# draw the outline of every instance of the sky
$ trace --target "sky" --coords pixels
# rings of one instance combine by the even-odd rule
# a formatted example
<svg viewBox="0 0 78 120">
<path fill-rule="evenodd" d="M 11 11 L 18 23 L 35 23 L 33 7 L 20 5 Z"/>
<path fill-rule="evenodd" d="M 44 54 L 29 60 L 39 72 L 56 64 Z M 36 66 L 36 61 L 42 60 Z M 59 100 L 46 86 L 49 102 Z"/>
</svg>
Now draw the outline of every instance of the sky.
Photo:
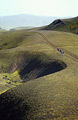
<svg viewBox="0 0 78 120">
<path fill-rule="evenodd" d="M 11 15 L 24 14 L 30 14 L 40 16 L 53 16 L 62 17 L 66 17 L 71 16 L 69 17 L 74 17 L 78 16 L 78 0 L 0 0 L 0 16 L 7 16 Z"/>
</svg>

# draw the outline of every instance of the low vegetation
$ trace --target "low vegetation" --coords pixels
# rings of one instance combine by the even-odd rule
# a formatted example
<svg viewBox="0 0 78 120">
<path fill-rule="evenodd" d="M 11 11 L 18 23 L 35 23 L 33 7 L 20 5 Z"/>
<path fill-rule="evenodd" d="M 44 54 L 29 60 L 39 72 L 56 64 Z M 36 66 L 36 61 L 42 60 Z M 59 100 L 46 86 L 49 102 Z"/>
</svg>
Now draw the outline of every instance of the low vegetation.
<svg viewBox="0 0 78 120">
<path fill-rule="evenodd" d="M 73 51 L 73 54 L 78 55 L 77 49 L 78 43 L 78 36 L 74 34 L 70 33 L 63 32 L 49 31 L 39 31 L 37 32 L 35 28 L 33 32 L 33 30 L 23 30 L 11 31 L 4 33 L 3 32 L 0 36 L 0 43 L 1 47 L 0 54 L 0 94 L 1 92 L 0 99 L 0 118 L 3 120 L 74 120 L 78 119 L 78 87 L 78 67 L 77 69 L 78 62 L 74 60 L 71 56 L 66 53 L 65 52 L 63 56 L 59 51 L 58 53 L 57 48 L 50 46 L 45 40 L 38 32 L 40 32 L 46 36 L 50 42 L 51 42 L 61 49 L 71 52 Z"/>
<path fill-rule="evenodd" d="M 60 31 L 69 32 L 73 33 L 78 34 L 78 17 L 74 17 L 76 18 L 65 19 L 61 19 L 63 20 L 58 19 L 53 22 L 49 25 L 43 28 L 45 30 L 53 30 Z"/>
</svg>

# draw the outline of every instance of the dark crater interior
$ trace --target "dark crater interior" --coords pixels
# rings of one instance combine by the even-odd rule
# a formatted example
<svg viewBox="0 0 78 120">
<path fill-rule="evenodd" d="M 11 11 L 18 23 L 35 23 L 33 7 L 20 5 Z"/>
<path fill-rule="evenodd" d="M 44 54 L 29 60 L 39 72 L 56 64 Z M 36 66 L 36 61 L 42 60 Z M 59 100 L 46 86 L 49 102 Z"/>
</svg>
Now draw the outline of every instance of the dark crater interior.
<svg viewBox="0 0 78 120">
<path fill-rule="evenodd" d="M 21 78 L 22 80 L 23 78 L 23 82 L 24 82 L 35 79 L 36 78 L 43 77 L 43 76 L 51 74 L 62 70 L 66 68 L 68 66 L 63 62 L 58 60 L 54 60 L 51 62 L 52 61 L 48 62 L 43 62 L 37 58 L 36 58 L 32 60 L 31 60 L 23 67 L 19 73 Z"/>
<path fill-rule="evenodd" d="M 27 53 L 26 51 L 25 53 L 22 52 L 22 53 L 19 52 L 19 53 L 18 53 L 15 55 L 15 54 L 11 56 L 11 55 L 4 55 L 4 56 L 1 56 L 1 59 L 3 57 L 3 59 L 8 59 L 6 61 L 3 61 L 6 62 L 6 63 L 1 66 L 0 65 L 1 69 L 0 69 L 0 72 L 2 72 L 2 73 L 13 73 L 18 70 L 19 71 L 20 78 L 22 79 L 22 82 L 26 82 L 30 80 L 33 80 L 40 77 L 42 77 L 50 74 L 53 74 L 53 73 L 60 71 L 64 69 L 68 66 L 63 61 L 52 58 L 52 57 L 48 56 L 46 54 L 43 54 L 43 53 L 29 53 L 29 52 Z M 8 66 L 5 66 L 5 64 Z M 9 61 L 9 59 L 11 60 Z M 8 63 L 7 61 L 9 61 Z M 4 56 L 6 56 L 4 57 Z"/>
</svg>

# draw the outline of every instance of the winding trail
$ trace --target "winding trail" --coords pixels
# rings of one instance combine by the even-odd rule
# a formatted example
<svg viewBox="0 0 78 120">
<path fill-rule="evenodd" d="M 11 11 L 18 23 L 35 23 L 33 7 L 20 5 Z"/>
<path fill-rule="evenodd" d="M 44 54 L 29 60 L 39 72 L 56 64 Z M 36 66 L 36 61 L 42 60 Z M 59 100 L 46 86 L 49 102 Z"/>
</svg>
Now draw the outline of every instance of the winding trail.
<svg viewBox="0 0 78 120">
<path fill-rule="evenodd" d="M 43 39 L 44 37 L 45 42 L 47 42 L 50 46 L 55 48 L 56 49 L 58 48 L 56 47 L 60 47 L 56 45 L 49 40 L 44 34 L 38 31 L 39 32 L 34 32 L 40 35 L 40 37 L 41 35 Z M 75 61 L 78 63 L 78 56 L 77 56 L 74 54 L 68 51 L 63 48 L 61 49 L 64 51 L 65 55 L 69 56 Z"/>
</svg>

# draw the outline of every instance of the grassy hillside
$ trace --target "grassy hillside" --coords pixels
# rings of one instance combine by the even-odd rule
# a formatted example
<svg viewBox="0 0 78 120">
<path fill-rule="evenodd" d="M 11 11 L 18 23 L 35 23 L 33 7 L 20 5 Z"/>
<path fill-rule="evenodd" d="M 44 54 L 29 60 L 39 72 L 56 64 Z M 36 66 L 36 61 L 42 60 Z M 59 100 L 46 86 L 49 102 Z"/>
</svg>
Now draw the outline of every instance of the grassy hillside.
<svg viewBox="0 0 78 120">
<path fill-rule="evenodd" d="M 5 34 L 0 35 L 1 44 L 0 57 L 0 93 L 4 92 L 4 93 L 0 95 L 0 118 L 2 118 L 2 120 L 74 120 L 78 119 L 78 104 L 77 106 L 78 100 L 78 67 L 77 69 L 78 62 L 76 61 L 70 56 L 66 53 L 63 56 L 59 51 L 58 53 L 57 48 L 55 48 L 49 45 L 44 39 L 41 35 L 34 31 L 20 30 L 22 31 L 16 31 L 4 33 Z M 77 49 L 78 45 L 78 36 L 73 34 L 64 32 L 46 31 L 38 31 L 40 32 L 46 37 L 47 37 L 49 41 L 53 43 L 60 48 L 67 51 L 72 52 L 72 48 L 74 50 L 73 54 L 78 55 Z M 7 45 L 3 45 L 6 41 Z M 5 90 L 10 89 L 7 91 Z"/>
<path fill-rule="evenodd" d="M 42 76 L 56 72 L 61 70 L 65 68 L 66 67 L 65 62 L 64 64 L 61 60 L 57 60 L 54 56 L 54 58 L 52 58 L 47 54 L 48 55 L 44 54 L 47 52 L 42 52 L 44 47 L 46 51 L 47 49 L 47 47 L 45 43 L 41 38 L 41 36 L 37 35 L 37 33 L 30 32 L 24 31 L 15 31 L 13 32 L 8 32 L 1 34 L 0 39 L 1 43 L 0 41 L 1 46 L 0 51 L 0 68 L 1 84 L 7 86 L 12 87 L 26 81 L 37 78 L 41 76 Z M 52 65 L 54 69 L 52 69 L 51 71 Z M 40 48 L 38 50 L 38 47 L 42 47 Z M 2 93 L 2 90 L 1 91 Z"/>
<path fill-rule="evenodd" d="M 44 30 L 55 30 L 60 31 L 69 32 L 73 33 L 78 34 L 78 17 L 74 17 L 76 18 L 64 19 L 58 19 L 53 22 L 49 25 L 45 27 L 44 26 Z"/>
<path fill-rule="evenodd" d="M 0 30 L 0 34 L 7 31 L 7 30 L 1 28 Z"/>
</svg>

